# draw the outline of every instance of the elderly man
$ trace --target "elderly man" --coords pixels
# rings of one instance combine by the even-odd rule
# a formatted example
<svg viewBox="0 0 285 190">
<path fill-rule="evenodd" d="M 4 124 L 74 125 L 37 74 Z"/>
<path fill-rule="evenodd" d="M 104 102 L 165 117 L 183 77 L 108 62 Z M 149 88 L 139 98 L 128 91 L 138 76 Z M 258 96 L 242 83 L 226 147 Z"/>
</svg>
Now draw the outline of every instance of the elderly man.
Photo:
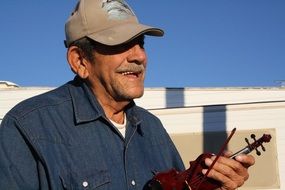
<svg viewBox="0 0 285 190">
<path fill-rule="evenodd" d="M 110 189 L 115 190 L 148 188 L 147 182 L 151 180 L 155 171 L 165 171 L 172 168 L 183 170 L 184 166 L 174 145 L 159 120 L 149 112 L 135 105 L 133 99 L 142 97 L 144 89 L 144 82 L 147 59 L 144 47 L 144 35 L 163 36 L 163 30 L 140 24 L 134 13 L 124 1 L 106 0 L 80 0 L 66 24 L 66 34 L 67 60 L 72 70 L 76 75 L 75 79 L 52 91 L 24 101 L 15 107 L 7 114 L 2 122 L 0 130 L 0 189 L 19 189 L 23 190 L 42 189 Z M 254 158 L 250 156 L 238 156 L 235 160 L 221 157 L 208 176 L 221 182 L 223 189 L 233 189 L 242 185 L 248 177 L 247 167 L 254 163 Z M 211 165 L 211 159 L 207 159 L 206 164 Z"/>
</svg>

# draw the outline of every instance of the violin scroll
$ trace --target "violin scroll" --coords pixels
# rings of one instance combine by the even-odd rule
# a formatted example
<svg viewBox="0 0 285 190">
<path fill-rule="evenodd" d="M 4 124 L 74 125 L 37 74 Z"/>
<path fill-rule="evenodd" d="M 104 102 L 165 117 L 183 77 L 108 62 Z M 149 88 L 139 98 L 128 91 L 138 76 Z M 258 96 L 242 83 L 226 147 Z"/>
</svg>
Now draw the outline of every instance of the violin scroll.
<svg viewBox="0 0 285 190">
<path fill-rule="evenodd" d="M 233 159 L 238 155 L 241 154 L 247 154 L 254 150 L 255 150 L 257 155 L 260 156 L 261 154 L 261 152 L 257 149 L 260 145 L 263 151 L 267 150 L 264 148 L 263 143 L 267 143 L 270 142 L 271 138 L 272 138 L 270 134 L 263 134 L 263 136 L 257 140 L 256 139 L 254 134 L 251 134 L 251 138 L 252 138 L 254 142 L 250 144 L 248 139 L 246 137 L 245 139 L 247 146 L 234 154 L 229 157 Z"/>
</svg>

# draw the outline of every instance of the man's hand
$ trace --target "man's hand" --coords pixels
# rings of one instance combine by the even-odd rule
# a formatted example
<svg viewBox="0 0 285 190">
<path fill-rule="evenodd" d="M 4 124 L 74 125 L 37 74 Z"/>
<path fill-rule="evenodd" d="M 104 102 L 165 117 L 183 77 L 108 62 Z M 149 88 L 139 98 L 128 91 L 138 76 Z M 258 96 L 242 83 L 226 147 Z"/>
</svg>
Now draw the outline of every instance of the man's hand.
<svg viewBox="0 0 285 190">
<path fill-rule="evenodd" d="M 228 158 L 229 152 L 228 152 L 224 154 L 226 155 L 225 156 L 221 156 L 217 161 L 211 170 L 208 175 L 209 178 L 212 178 L 222 183 L 222 185 L 221 189 L 226 190 L 232 190 L 237 188 L 243 185 L 245 181 L 249 178 L 248 169 L 250 166 L 254 165 L 255 161 L 254 157 L 250 155 L 239 155 L 234 158 L 236 159 L 232 159 Z M 211 158 L 204 159 L 207 166 L 211 165 L 215 158 L 215 156 Z M 201 171 L 205 174 L 207 170 L 206 170 Z"/>
</svg>

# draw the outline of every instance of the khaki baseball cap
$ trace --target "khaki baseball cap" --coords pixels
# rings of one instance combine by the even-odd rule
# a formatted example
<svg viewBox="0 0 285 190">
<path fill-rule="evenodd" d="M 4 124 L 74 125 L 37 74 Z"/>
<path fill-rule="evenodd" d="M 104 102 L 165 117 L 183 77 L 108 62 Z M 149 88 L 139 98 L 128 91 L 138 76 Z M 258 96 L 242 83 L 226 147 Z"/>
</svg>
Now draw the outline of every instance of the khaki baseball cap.
<svg viewBox="0 0 285 190">
<path fill-rule="evenodd" d="M 71 15 L 67 21 L 65 25 L 65 31 L 66 35 L 65 46 L 69 47 L 71 43 L 75 41 L 84 37 L 88 37 L 100 43 L 111 46 L 122 44 L 127 42 L 133 39 L 142 34 L 154 36 L 163 36 L 164 32 L 161 29 L 141 24 L 139 22 L 135 14 L 129 6 L 124 0 L 80 0 L 77 5 L 74 11 Z"/>
</svg>

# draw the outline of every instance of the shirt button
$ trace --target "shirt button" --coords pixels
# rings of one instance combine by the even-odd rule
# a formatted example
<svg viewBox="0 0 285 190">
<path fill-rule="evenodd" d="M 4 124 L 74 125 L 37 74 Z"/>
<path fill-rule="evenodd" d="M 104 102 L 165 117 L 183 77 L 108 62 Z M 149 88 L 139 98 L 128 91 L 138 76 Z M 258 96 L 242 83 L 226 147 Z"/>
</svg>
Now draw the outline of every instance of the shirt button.
<svg viewBox="0 0 285 190">
<path fill-rule="evenodd" d="M 133 186 L 136 184 L 134 180 L 132 180 L 131 183 Z"/>
<path fill-rule="evenodd" d="M 88 186 L 88 182 L 86 181 L 85 181 L 82 183 L 83 187 L 87 187 Z"/>
</svg>

